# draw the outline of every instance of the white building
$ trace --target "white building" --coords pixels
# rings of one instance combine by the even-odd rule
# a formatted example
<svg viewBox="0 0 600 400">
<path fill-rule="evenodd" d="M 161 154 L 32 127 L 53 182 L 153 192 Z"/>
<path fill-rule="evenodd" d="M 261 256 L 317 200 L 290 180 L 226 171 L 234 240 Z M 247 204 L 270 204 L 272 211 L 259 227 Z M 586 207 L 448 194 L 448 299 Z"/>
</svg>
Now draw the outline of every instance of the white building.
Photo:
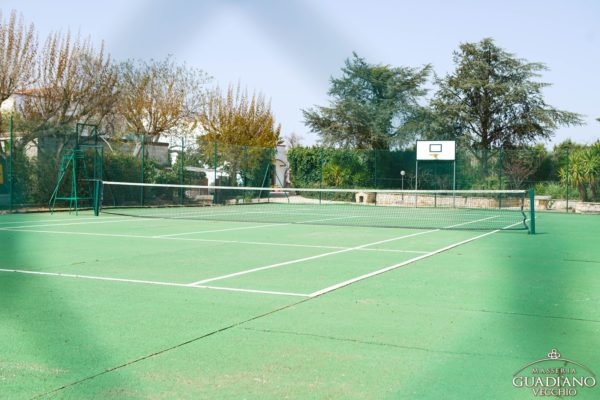
<svg viewBox="0 0 600 400">
<path fill-rule="evenodd" d="M 287 147 L 283 145 L 277 145 L 274 163 L 274 170 L 272 186 L 276 188 L 288 187 L 290 186 L 289 175 L 289 163 L 287 157 Z"/>
</svg>

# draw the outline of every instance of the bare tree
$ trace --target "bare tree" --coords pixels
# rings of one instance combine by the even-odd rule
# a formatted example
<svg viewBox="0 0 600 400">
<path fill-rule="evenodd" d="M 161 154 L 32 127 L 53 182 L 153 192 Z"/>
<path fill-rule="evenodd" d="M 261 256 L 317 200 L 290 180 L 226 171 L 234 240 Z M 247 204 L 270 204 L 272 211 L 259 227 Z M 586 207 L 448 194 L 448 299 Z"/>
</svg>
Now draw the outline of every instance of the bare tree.
<svg viewBox="0 0 600 400">
<path fill-rule="evenodd" d="M 8 22 L 4 20 L 0 10 L 0 105 L 16 92 L 27 87 L 35 82 L 35 64 L 38 45 L 35 33 L 34 25 L 25 26 L 24 21 L 22 16 L 17 18 L 16 11 L 12 10 Z"/>
<path fill-rule="evenodd" d="M 118 112 L 125 119 L 127 127 L 137 134 L 144 134 L 153 141 L 158 141 L 161 135 L 185 134 L 195 129 L 196 121 L 194 114 L 201 106 L 203 99 L 203 86 L 209 79 L 205 73 L 198 69 L 188 67 L 184 64 L 176 64 L 170 56 L 160 61 L 153 60 L 149 62 L 128 60 L 120 65 L 120 99 Z"/>
<path fill-rule="evenodd" d="M 101 124 L 105 118 L 113 112 L 117 99 L 117 70 L 112 64 L 109 56 L 105 55 L 103 46 L 96 50 L 90 40 L 77 38 L 73 41 L 69 32 L 65 35 L 56 33 L 49 35 L 42 50 L 36 73 L 38 77 L 37 83 L 25 97 L 19 110 L 27 122 L 28 134 L 24 137 L 23 145 L 32 140 L 44 136 L 62 137 L 65 144 L 71 136 L 76 122 Z"/>
</svg>

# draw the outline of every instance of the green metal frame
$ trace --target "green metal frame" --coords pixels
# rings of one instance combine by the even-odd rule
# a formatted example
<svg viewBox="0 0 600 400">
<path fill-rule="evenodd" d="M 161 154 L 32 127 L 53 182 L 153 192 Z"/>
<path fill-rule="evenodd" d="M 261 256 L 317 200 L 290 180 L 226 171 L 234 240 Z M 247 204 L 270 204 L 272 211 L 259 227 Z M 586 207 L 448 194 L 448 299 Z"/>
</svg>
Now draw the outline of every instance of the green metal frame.
<svg viewBox="0 0 600 400">
<path fill-rule="evenodd" d="M 78 215 L 81 201 L 90 201 L 95 214 L 98 215 L 99 211 L 99 193 L 100 187 L 99 182 L 102 178 L 103 170 L 103 146 L 98 145 L 98 138 L 97 125 L 81 123 L 77 123 L 75 134 L 76 138 L 75 143 L 75 147 L 71 149 L 67 149 L 63 155 L 58 175 L 57 183 L 54 189 L 48 204 L 51 214 L 56 210 L 56 201 L 64 201 L 68 202 L 69 213 L 74 212 Z M 84 179 L 88 182 L 89 196 L 81 196 L 78 187 L 78 172 L 81 167 Z M 85 157 L 84 149 L 93 149 L 93 175 L 90 177 Z M 82 131 L 86 128 L 92 128 L 92 144 L 85 144 L 81 143 L 81 137 Z M 60 190 L 67 176 L 71 176 L 70 190 L 70 194 L 65 196 L 59 196 Z"/>
</svg>

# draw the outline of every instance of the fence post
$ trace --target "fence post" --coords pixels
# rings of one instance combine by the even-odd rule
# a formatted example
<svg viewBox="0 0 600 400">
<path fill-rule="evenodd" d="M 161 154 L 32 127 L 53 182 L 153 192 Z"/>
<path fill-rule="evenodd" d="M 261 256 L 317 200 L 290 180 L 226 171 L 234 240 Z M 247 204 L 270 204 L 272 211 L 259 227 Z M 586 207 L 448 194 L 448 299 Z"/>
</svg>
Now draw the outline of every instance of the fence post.
<svg viewBox="0 0 600 400">
<path fill-rule="evenodd" d="M 214 137 L 213 150 L 213 170 L 214 168 L 213 177 L 214 181 L 213 182 L 213 204 L 217 204 L 219 200 L 217 190 L 217 145 L 216 136 Z"/>
<path fill-rule="evenodd" d="M 185 139 L 186 138 L 182 137 L 181 142 L 181 157 L 180 176 L 180 180 L 181 184 L 185 183 L 184 175 L 185 171 L 184 165 L 185 161 Z"/>
<path fill-rule="evenodd" d="M 377 168 L 378 166 L 377 161 L 377 157 L 378 153 L 377 150 L 373 150 L 374 160 L 374 186 L 377 190 L 378 186 L 378 179 Z"/>
<path fill-rule="evenodd" d="M 213 145 L 213 162 L 214 174 L 213 172 L 214 181 L 213 186 L 217 187 L 217 143 L 216 138 Z"/>
<path fill-rule="evenodd" d="M 500 192 L 502 190 L 502 182 L 503 162 L 503 150 L 504 149 L 500 148 L 499 157 L 499 169 L 498 171 L 499 187 Z M 502 207 L 502 195 L 503 194 L 499 193 L 498 197 L 498 201 L 499 209 L 503 208 Z"/>
<path fill-rule="evenodd" d="M 11 112 L 9 120 L 9 130 L 10 134 L 9 143 L 9 154 L 10 152 L 9 161 L 8 181 L 9 183 L 9 211 L 13 212 L 12 211 L 13 205 L 13 190 L 14 186 L 13 167 L 14 150 L 14 146 L 13 139 L 14 141 L 13 132 L 13 115 Z"/>
<path fill-rule="evenodd" d="M 319 189 L 322 189 L 323 185 L 323 149 L 321 146 L 319 149 L 319 166 L 320 174 Z M 321 204 L 322 200 L 322 190 L 320 190 L 319 193 L 319 204 Z"/>
<path fill-rule="evenodd" d="M 180 183 L 182 186 L 185 182 L 184 175 L 185 168 L 184 170 L 185 157 L 184 152 L 185 154 L 184 148 L 185 150 L 185 139 L 183 136 L 181 139 L 181 160 L 180 167 Z M 180 192 L 180 202 L 182 206 L 184 202 L 185 189 L 181 187 Z"/>
<path fill-rule="evenodd" d="M 569 158 L 570 156 L 568 148 L 566 152 L 567 153 L 566 160 L 566 206 L 566 210 L 565 210 L 568 214 L 569 208 Z"/>
<path fill-rule="evenodd" d="M 247 185 L 247 176 L 246 178 L 247 170 L 247 145 L 244 145 L 243 148 L 243 161 L 242 178 L 243 186 L 246 187 Z"/>
<path fill-rule="evenodd" d="M 141 141 L 141 174 L 140 178 L 142 185 L 145 181 L 145 136 L 146 135 L 142 134 Z M 144 188 L 145 187 L 141 186 L 140 195 L 140 205 L 144 207 Z"/>
</svg>

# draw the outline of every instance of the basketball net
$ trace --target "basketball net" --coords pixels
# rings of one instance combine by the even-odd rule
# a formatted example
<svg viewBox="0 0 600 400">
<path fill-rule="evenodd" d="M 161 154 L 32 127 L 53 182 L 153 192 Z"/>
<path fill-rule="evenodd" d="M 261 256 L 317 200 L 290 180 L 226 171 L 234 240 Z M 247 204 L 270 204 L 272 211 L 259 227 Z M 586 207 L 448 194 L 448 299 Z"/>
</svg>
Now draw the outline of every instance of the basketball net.
<svg viewBox="0 0 600 400">
<path fill-rule="evenodd" d="M 430 152 L 430 156 L 431 156 L 435 159 L 437 159 L 439 155 L 440 154 L 436 153 L 431 154 Z"/>
</svg>

